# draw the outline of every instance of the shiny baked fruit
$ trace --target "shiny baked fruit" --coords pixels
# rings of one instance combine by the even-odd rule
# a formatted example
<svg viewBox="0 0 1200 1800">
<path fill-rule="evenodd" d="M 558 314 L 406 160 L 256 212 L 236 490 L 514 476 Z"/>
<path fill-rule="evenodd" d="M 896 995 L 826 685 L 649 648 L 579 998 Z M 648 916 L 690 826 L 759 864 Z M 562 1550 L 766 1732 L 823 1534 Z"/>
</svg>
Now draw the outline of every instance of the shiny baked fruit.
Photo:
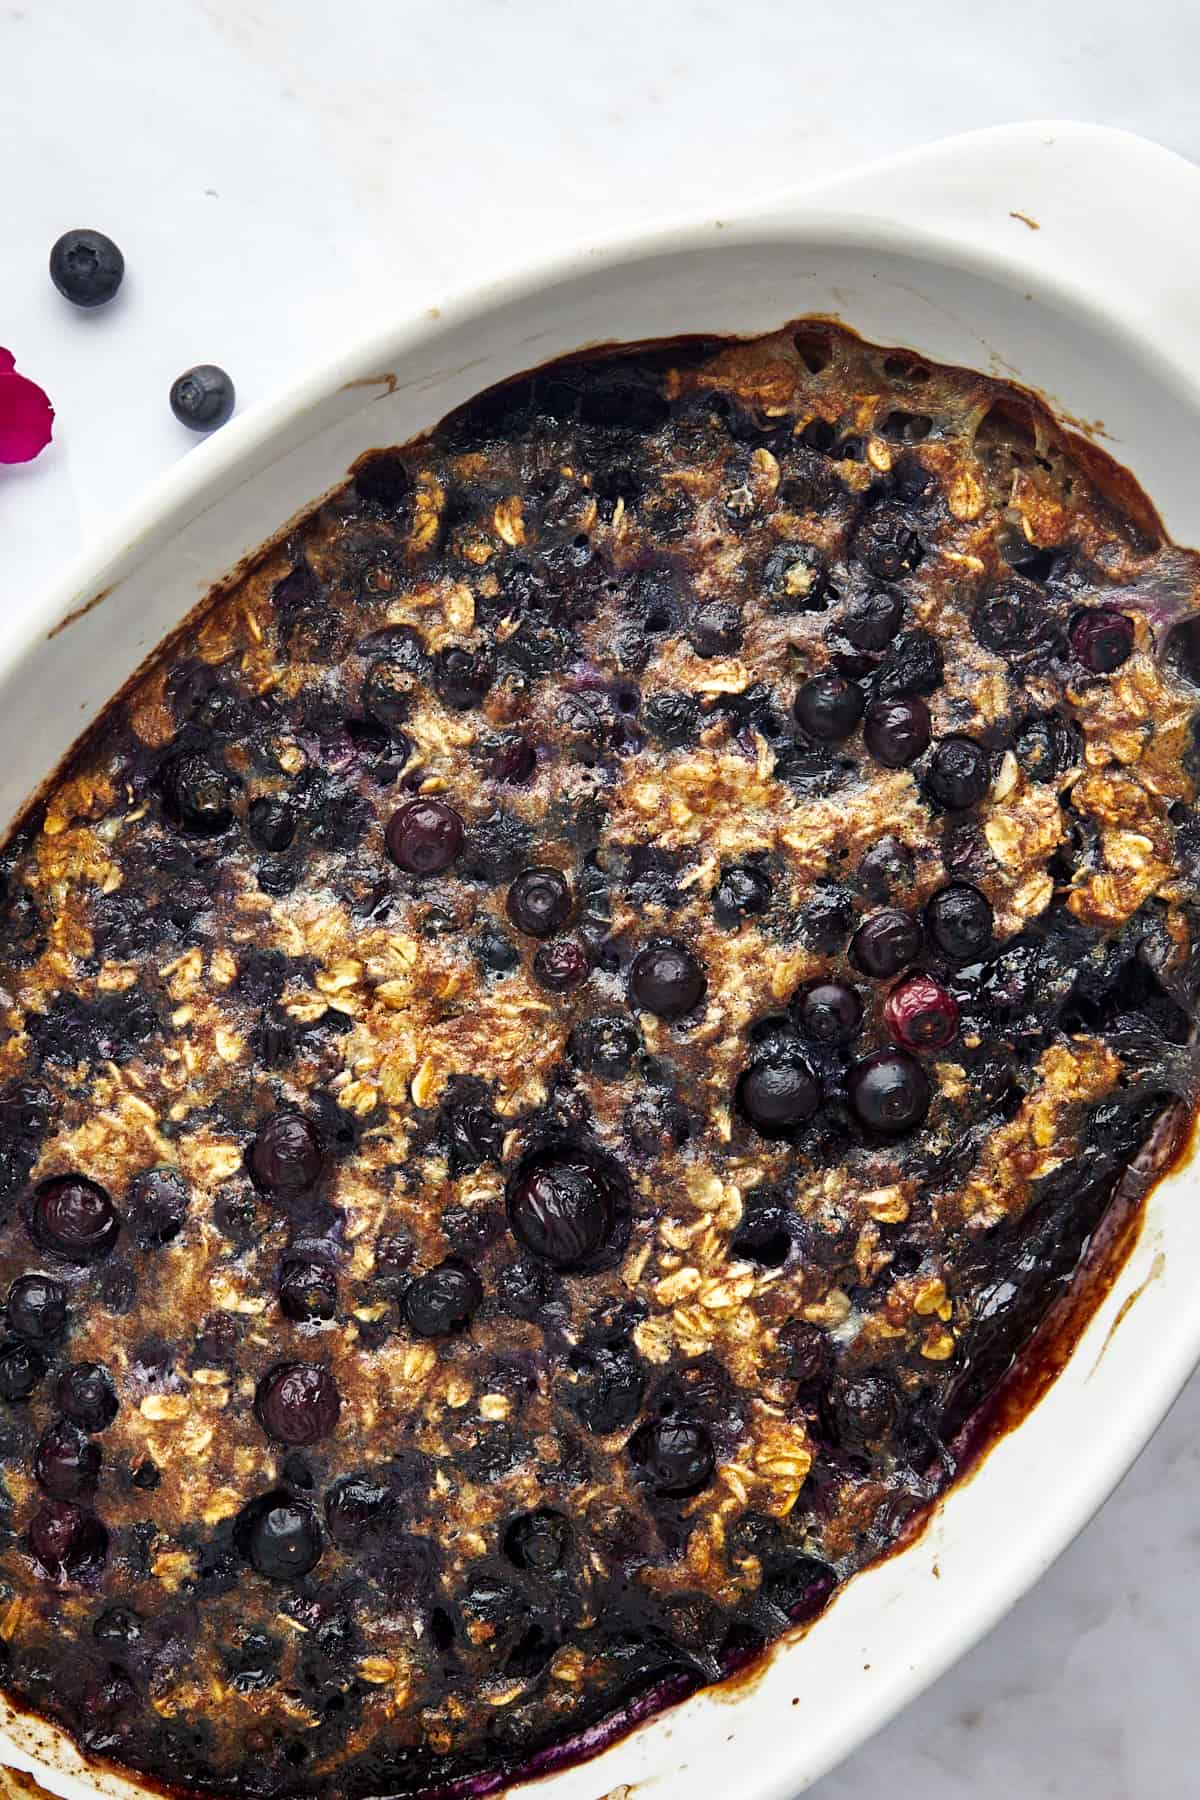
<svg viewBox="0 0 1200 1800">
<path fill-rule="evenodd" d="M 260 1575 L 273 1580 L 297 1579 L 309 1573 L 319 1561 L 323 1547 L 321 1532 L 312 1509 L 285 1489 L 275 1489 L 250 1501 L 237 1516 L 233 1529 L 235 1547 Z"/>
<path fill-rule="evenodd" d="M 924 1119 L 928 1111 L 931 1096 L 928 1078 L 917 1060 L 905 1050 L 882 1050 L 854 1065 L 848 1073 L 847 1089 L 853 1113 L 868 1130 L 884 1135 L 900 1135 L 915 1129 Z"/>
<path fill-rule="evenodd" d="M 791 1002 L 792 1014 L 800 1031 L 813 1042 L 826 1045 L 843 1044 L 849 1042 L 860 1031 L 863 1015 L 862 1003 L 856 991 L 846 983 L 829 980 L 815 980 L 800 988 Z"/>
<path fill-rule="evenodd" d="M 42 1490 L 56 1500 L 76 1500 L 90 1496 L 95 1491 L 102 1460 L 101 1449 L 70 1420 L 60 1420 L 46 1428 L 38 1443 L 34 1458 L 34 1476 Z"/>
<path fill-rule="evenodd" d="M 1016 658 L 1034 649 L 1046 639 L 1049 622 L 1045 598 L 1031 585 L 1012 583 L 1004 586 L 983 598 L 976 607 L 972 619 L 972 629 L 977 641 L 985 648 L 999 655 Z"/>
<path fill-rule="evenodd" d="M 896 909 L 886 909 L 866 920 L 852 936 L 849 948 L 850 959 L 863 973 L 877 979 L 885 979 L 899 973 L 911 963 L 919 953 L 922 945 L 922 932 L 919 923 L 908 914 Z"/>
<path fill-rule="evenodd" d="M 318 1129 L 300 1113 L 288 1109 L 272 1113 L 259 1127 L 247 1152 L 247 1166 L 254 1185 L 263 1193 L 278 1199 L 293 1199 L 310 1191 L 320 1178 L 324 1165 L 324 1153 Z"/>
<path fill-rule="evenodd" d="M 182 830 L 195 836 L 210 837 L 225 833 L 233 823 L 236 787 L 227 772 L 216 768 L 201 752 L 187 751 L 174 756 L 164 765 L 159 778 L 164 810 L 172 823 Z"/>
<path fill-rule="evenodd" d="M 842 635 L 857 651 L 868 653 L 885 650 L 896 635 L 904 615 L 903 600 L 894 590 L 877 589 L 849 602 L 836 622 Z"/>
<path fill-rule="evenodd" d="M 975 806 L 988 792 L 991 785 L 990 759 L 986 750 L 974 740 L 963 736 L 947 736 L 939 741 L 932 753 L 925 775 L 925 789 L 936 804 L 947 811 L 963 811 Z"/>
<path fill-rule="evenodd" d="M 34 1194 L 30 1227 L 34 1241 L 43 1249 L 71 1263 L 83 1265 L 101 1260 L 113 1252 L 120 1230 L 122 1220 L 104 1187 L 84 1176 L 71 1174 L 52 1178 L 40 1184 Z"/>
<path fill-rule="evenodd" d="M 508 1189 L 507 1216 L 513 1235 L 523 1247 L 540 1260 L 564 1271 L 587 1268 L 607 1249 L 616 1228 L 619 1207 L 626 1196 L 626 1184 L 618 1166 L 609 1159 L 566 1148 L 539 1151 L 523 1160 Z"/>
<path fill-rule="evenodd" d="M 193 366 L 178 376 L 170 388 L 169 403 L 175 418 L 189 429 L 198 432 L 208 432 L 219 428 L 232 416 L 236 403 L 236 390 L 230 374 L 218 365 L 203 364 Z"/>
<path fill-rule="evenodd" d="M 281 796 L 262 796 L 254 800 L 247 809 L 246 828 L 250 842 L 255 849 L 268 854 L 280 854 L 289 848 L 295 837 L 297 826 L 296 810 L 292 802 Z"/>
<path fill-rule="evenodd" d="M 864 744 L 871 757 L 884 767 L 893 770 L 908 766 L 926 751 L 931 741 L 931 726 L 928 706 L 918 694 L 875 700 L 866 710 L 864 721 Z"/>
<path fill-rule="evenodd" d="M 308 1446 L 331 1434 L 337 1425 L 341 1402 L 334 1376 L 325 1366 L 304 1362 L 289 1362 L 276 1365 L 258 1382 L 254 1402 L 255 1414 L 264 1431 L 277 1442 L 297 1447 Z"/>
<path fill-rule="evenodd" d="M 337 1288 L 335 1272 L 326 1263 L 305 1257 L 286 1257 L 281 1270 L 279 1292 L 281 1309 L 286 1317 L 298 1322 L 307 1322 L 330 1319 L 335 1316 L 337 1305 Z"/>
<path fill-rule="evenodd" d="M 780 1058 L 755 1063 L 740 1076 L 737 1086 L 737 1103 L 742 1114 L 761 1135 L 768 1137 L 788 1136 L 813 1116 L 819 1102 L 819 1089 L 810 1071 L 798 1058 Z"/>
<path fill-rule="evenodd" d="M 572 1031 L 568 1043 L 568 1053 L 574 1065 L 583 1072 L 609 1082 L 622 1080 L 630 1071 L 642 1048 L 641 1036 L 634 1022 L 616 1016 L 598 1015 L 579 1022 Z"/>
<path fill-rule="evenodd" d="M 568 992 L 583 986 L 591 976 L 591 965 L 588 955 L 582 944 L 571 938 L 564 938 L 540 946 L 533 958 L 532 971 L 539 985 L 550 992 Z"/>
<path fill-rule="evenodd" d="M 130 1232 L 141 1249 L 159 1249 L 178 1236 L 187 1217 L 190 1201 L 188 1190 L 180 1175 L 172 1168 L 155 1168 L 138 1175 L 129 1185 L 126 1200 L 126 1218 Z"/>
<path fill-rule="evenodd" d="M 123 254 L 114 241 L 103 233 L 84 228 L 76 228 L 65 233 L 53 244 L 49 259 L 50 277 L 58 292 L 73 305 L 90 309 L 106 304 L 116 295 L 122 283 L 125 266 Z"/>
<path fill-rule="evenodd" d="M 333 1483 L 325 1499 L 325 1518 L 329 1532 L 335 1543 L 344 1548 L 355 1548 L 368 1539 L 383 1535 L 396 1512 L 396 1498 L 389 1488 L 381 1485 L 364 1474 L 351 1474 L 340 1478 Z"/>
<path fill-rule="evenodd" d="M 718 923 L 726 928 L 733 928 L 749 917 L 761 915 L 768 907 L 771 897 L 771 884 L 764 872 L 751 864 L 740 864 L 723 870 L 713 895 L 713 911 Z"/>
<path fill-rule="evenodd" d="M 638 1009 L 668 1020 L 679 1018 L 695 1009 L 704 997 L 707 983 L 703 964 L 686 946 L 673 939 L 663 939 L 642 949 L 634 959 L 629 973 L 629 993 L 632 1004 Z"/>
<path fill-rule="evenodd" d="M 952 995 L 930 976 L 918 973 L 910 976 L 897 986 L 888 997 L 884 1009 L 885 1022 L 895 1038 L 909 1050 L 943 1048 L 954 1036 L 958 1027 L 958 1006 Z"/>
<path fill-rule="evenodd" d="M 1072 651 L 1081 664 L 1092 673 L 1103 674 L 1111 673 L 1124 664 L 1132 652 L 1134 641 L 1134 622 L 1126 615 L 1108 607 L 1095 607 L 1079 611 L 1071 621 L 1069 632 Z"/>
<path fill-rule="evenodd" d="M 569 921 L 572 910 L 571 885 L 559 870 L 549 867 L 538 867 L 522 871 L 510 886 L 506 900 L 506 911 L 511 922 L 521 933 L 538 938 L 547 938 L 561 930 Z"/>
<path fill-rule="evenodd" d="M 572 1530 L 569 1520 L 561 1513 L 549 1508 L 542 1507 L 514 1518 L 504 1531 L 502 1542 L 504 1553 L 515 1566 L 536 1575 L 547 1576 L 556 1573 L 565 1563 L 572 1541 Z"/>
<path fill-rule="evenodd" d="M 20 1337 L 46 1342 L 59 1338 L 65 1330 L 68 1317 L 67 1293 L 62 1283 L 47 1275 L 32 1273 L 17 1278 L 10 1287 L 6 1309 L 9 1328 Z"/>
<path fill-rule="evenodd" d="M 68 1419 L 90 1434 L 102 1432 L 112 1424 L 119 1410 L 119 1402 L 112 1376 L 103 1364 L 86 1361 L 74 1364 L 63 1371 L 57 1384 L 56 1395 L 58 1406 Z"/>
<path fill-rule="evenodd" d="M 57 1581 L 77 1580 L 94 1574 L 102 1568 L 107 1555 L 108 1533 L 98 1518 L 74 1501 L 47 1499 L 34 1514 L 29 1527 L 26 1542 L 30 1555 L 48 1577 Z"/>
<path fill-rule="evenodd" d="M 868 512 L 855 532 L 850 546 L 852 555 L 881 581 L 894 581 L 913 571 L 923 558 L 923 547 L 917 534 L 900 514 L 881 505 Z"/>
<path fill-rule="evenodd" d="M 665 1497 L 687 1497 L 700 1491 L 710 1480 L 715 1464 L 715 1454 L 710 1434 L 703 1424 L 677 1416 L 643 1422 L 630 1440 L 629 1453 L 636 1467 L 656 1493 Z"/>
<path fill-rule="evenodd" d="M 0 1399 L 11 1402 L 21 1402 L 29 1399 L 45 1376 L 47 1364 L 43 1353 L 35 1345 L 23 1340 L 15 1339 L 0 1345 Z"/>
<path fill-rule="evenodd" d="M 465 711 L 479 706 L 491 686 L 494 673 L 490 660 L 482 653 L 464 646 L 450 645 L 438 651 L 434 661 L 434 688 L 444 704 L 456 711 Z"/>
<path fill-rule="evenodd" d="M 402 1310 L 406 1325 L 420 1336 L 433 1337 L 460 1332 L 466 1328 L 483 1297 L 482 1283 L 474 1270 L 460 1259 L 452 1257 L 413 1280 L 403 1295 Z"/>
<path fill-rule="evenodd" d="M 862 719 L 865 707 L 865 699 L 860 686 L 836 673 L 829 672 L 812 678 L 803 684 L 796 694 L 793 709 L 797 722 L 808 737 L 822 742 L 837 743 L 849 737 Z"/>
<path fill-rule="evenodd" d="M 422 878 L 442 873 L 452 865 L 461 851 L 464 835 L 463 820 L 452 806 L 438 798 L 416 798 L 402 806 L 390 819 L 385 833 L 388 852 L 398 867 L 407 874 Z"/>
<path fill-rule="evenodd" d="M 947 958 L 956 962 L 970 962 L 986 954 L 992 943 L 994 922 L 993 910 L 985 895 L 969 883 L 952 883 L 932 895 L 925 908 L 925 921 L 931 939 Z"/>
</svg>

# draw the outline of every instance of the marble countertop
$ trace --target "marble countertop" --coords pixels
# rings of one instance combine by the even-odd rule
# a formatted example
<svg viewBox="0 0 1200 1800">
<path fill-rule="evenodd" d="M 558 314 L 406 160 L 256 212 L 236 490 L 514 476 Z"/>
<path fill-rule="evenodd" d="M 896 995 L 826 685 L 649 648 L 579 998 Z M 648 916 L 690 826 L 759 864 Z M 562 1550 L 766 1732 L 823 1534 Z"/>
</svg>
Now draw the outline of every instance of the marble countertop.
<svg viewBox="0 0 1200 1800">
<path fill-rule="evenodd" d="M 434 7 L 398 0 L 136 0 L 0 0 L 0 167 L 4 168 L 0 338 L 57 406 L 56 443 L 35 465 L 0 476 L 0 654 L 23 606 L 153 476 L 192 446 L 165 405 L 170 380 L 191 362 L 218 361 L 233 373 L 243 404 L 272 393 L 382 310 L 413 310 L 460 283 L 588 235 L 695 208 L 717 216 L 751 196 L 957 130 L 1019 118 L 1069 116 L 1137 129 L 1200 161 L 1200 118 L 1192 75 L 1200 48 L 1200 16 L 1187 0 L 1057 0 L 970 7 L 957 0 L 862 0 L 854 7 L 703 0 L 442 0 Z M 959 1666 L 813 1791 L 822 1800 L 867 1800 L 883 1791 L 977 1800 L 1181 1800 L 1196 1794 L 1193 1710 L 1200 1677 L 1194 1598 L 1200 1571 L 1200 1380 L 1194 1380 L 1133 1472 L 1039 1587 Z M 69 309 L 49 288 L 45 258 L 56 235 L 81 223 L 109 231 L 127 254 L 127 285 L 115 306 L 92 316 Z"/>
</svg>

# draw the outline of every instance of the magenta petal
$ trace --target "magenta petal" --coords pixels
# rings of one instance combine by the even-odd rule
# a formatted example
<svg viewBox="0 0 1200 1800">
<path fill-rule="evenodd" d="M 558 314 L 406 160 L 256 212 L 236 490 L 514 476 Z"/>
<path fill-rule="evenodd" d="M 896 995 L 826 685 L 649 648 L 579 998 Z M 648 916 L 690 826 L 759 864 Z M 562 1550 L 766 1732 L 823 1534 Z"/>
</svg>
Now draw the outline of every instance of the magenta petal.
<svg viewBox="0 0 1200 1800">
<path fill-rule="evenodd" d="M 21 463 L 34 459 L 51 440 L 54 411 L 45 392 L 33 382 L 15 372 L 15 360 L 9 351 L 0 348 L 0 463 Z"/>
</svg>

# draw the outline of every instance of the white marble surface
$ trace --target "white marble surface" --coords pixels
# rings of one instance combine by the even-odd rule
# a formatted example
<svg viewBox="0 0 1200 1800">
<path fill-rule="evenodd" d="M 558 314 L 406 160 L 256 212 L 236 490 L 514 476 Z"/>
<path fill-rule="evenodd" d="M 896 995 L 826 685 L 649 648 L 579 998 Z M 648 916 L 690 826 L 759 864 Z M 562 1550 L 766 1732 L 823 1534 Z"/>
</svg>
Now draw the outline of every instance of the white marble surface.
<svg viewBox="0 0 1200 1800">
<path fill-rule="evenodd" d="M 742 198 L 971 125 L 1058 114 L 1139 129 L 1200 160 L 1195 84 L 1200 22 L 1191 0 L 1010 0 L 992 7 L 955 0 L 859 0 L 859 4 L 625 0 L 211 0 L 0 0 L 0 339 L 50 392 L 58 411 L 55 446 L 28 470 L 0 471 L 0 648 L 29 597 L 155 473 L 193 444 L 165 407 L 170 379 L 192 361 L 218 360 L 233 372 L 244 404 L 275 390 L 373 314 L 428 303 L 463 280 L 594 233 L 694 207 L 718 216 Z M 1054 1571 L 970 1657 L 816 1790 L 821 1800 L 867 1800 L 884 1791 L 976 1800 L 1183 1800 L 1198 1793 L 1193 1713 L 1200 1675 L 1195 1595 L 1200 1577 L 1200 1383 L 1195 1380 L 1135 1470 Z M 96 316 L 75 313 L 50 290 L 44 265 L 51 240 L 77 223 L 108 230 L 124 247 L 130 272 L 120 301 Z"/>
</svg>

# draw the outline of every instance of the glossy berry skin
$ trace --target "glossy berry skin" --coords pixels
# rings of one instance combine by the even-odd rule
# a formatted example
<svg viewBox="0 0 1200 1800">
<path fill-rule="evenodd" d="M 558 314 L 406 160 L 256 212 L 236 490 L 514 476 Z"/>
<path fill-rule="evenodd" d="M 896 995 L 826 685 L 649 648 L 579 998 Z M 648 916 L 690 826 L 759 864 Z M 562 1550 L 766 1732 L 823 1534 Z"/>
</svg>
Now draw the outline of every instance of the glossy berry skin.
<svg viewBox="0 0 1200 1800">
<path fill-rule="evenodd" d="M 13 1403 L 27 1401 L 38 1387 L 46 1372 L 46 1359 L 36 1346 L 21 1340 L 12 1340 L 0 1346 L 0 1399 Z"/>
<path fill-rule="evenodd" d="M 620 1343 L 613 1345 L 601 1344 L 576 1353 L 574 1360 L 578 1379 L 571 1390 L 571 1402 L 582 1424 L 593 1435 L 602 1436 L 627 1429 L 637 1417 L 644 1395 L 645 1379 L 643 1367 L 631 1345 Z"/>
<path fill-rule="evenodd" d="M 737 1101 L 742 1114 L 761 1135 L 768 1137 L 785 1137 L 809 1120 L 817 1109 L 819 1090 L 810 1072 L 799 1059 L 781 1059 L 755 1063 L 741 1075 L 737 1087 Z"/>
<path fill-rule="evenodd" d="M 698 607 L 692 619 L 689 630 L 690 641 L 697 654 L 704 659 L 729 655 L 738 649 L 742 641 L 743 621 L 741 611 L 732 603 L 711 599 Z"/>
<path fill-rule="evenodd" d="M 579 1022 L 572 1031 L 568 1044 L 569 1055 L 577 1068 L 606 1082 L 620 1081 L 628 1075 L 642 1047 L 640 1033 L 631 1021 L 613 1016 L 599 1015 Z"/>
<path fill-rule="evenodd" d="M 898 769 L 909 765 L 925 752 L 931 740 L 930 710 L 918 694 L 877 700 L 867 708 L 864 721 L 864 744 L 871 757 L 885 768 Z"/>
<path fill-rule="evenodd" d="M 106 1190 L 82 1175 L 65 1175 L 44 1181 L 35 1192 L 30 1223 L 31 1236 L 41 1248 L 73 1264 L 84 1265 L 105 1259 L 115 1247 L 121 1227 L 121 1219 Z"/>
<path fill-rule="evenodd" d="M 572 1532 L 569 1520 L 562 1514 L 550 1508 L 539 1508 L 513 1519 L 503 1534 L 502 1543 L 504 1554 L 516 1567 L 542 1577 L 554 1575 L 565 1563 L 572 1541 Z"/>
<path fill-rule="evenodd" d="M 572 939 L 560 939 L 553 943 L 541 945 L 535 954 L 532 966 L 534 976 L 540 986 L 550 992 L 568 992 L 584 985 L 591 975 L 591 965 L 584 947 Z"/>
<path fill-rule="evenodd" d="M 233 823 L 234 786 L 227 774 L 216 767 L 200 752 L 188 751 L 174 756 L 165 763 L 159 777 L 165 814 L 177 828 L 194 836 L 211 837 L 223 834 Z"/>
<path fill-rule="evenodd" d="M 623 1181 L 615 1165 L 567 1149 L 542 1151 L 526 1159 L 509 1189 L 506 1206 L 510 1229 L 520 1245 L 541 1261 L 561 1270 L 588 1268 L 607 1247 L 614 1231 Z"/>
<path fill-rule="evenodd" d="M 933 941 L 946 957 L 955 962 L 970 962 L 985 954 L 991 946 L 994 920 L 991 905 L 978 889 L 968 883 L 952 883 L 931 896 L 925 910 L 926 926 Z"/>
<path fill-rule="evenodd" d="M 188 1215 L 190 1200 L 188 1190 L 180 1176 L 170 1167 L 147 1170 L 133 1179 L 127 1191 L 126 1216 L 131 1234 L 139 1247 L 148 1250 L 160 1248 L 178 1236 Z"/>
<path fill-rule="evenodd" d="M 629 975 L 630 1002 L 638 1009 L 668 1020 L 681 1017 L 699 1005 L 706 991 L 706 977 L 702 963 L 686 946 L 674 940 L 664 939 L 645 948 L 634 958 Z"/>
<path fill-rule="evenodd" d="M 822 1425 L 834 1442 L 847 1449 L 861 1451 L 882 1440 L 895 1428 L 900 1410 L 900 1399 L 892 1382 L 882 1373 L 869 1370 L 844 1376 L 832 1383 L 821 1409 Z"/>
<path fill-rule="evenodd" d="M 448 646 L 437 652 L 434 667 L 434 686 L 444 704 L 456 711 L 465 711 L 479 706 L 491 686 L 493 675 L 492 667 L 485 657 L 463 646 Z"/>
<path fill-rule="evenodd" d="M 889 978 L 899 973 L 911 963 L 920 952 L 922 941 L 921 926 L 910 915 L 896 909 L 886 909 L 866 920 L 854 934 L 849 947 L 850 959 L 863 973 L 877 979 Z"/>
<path fill-rule="evenodd" d="M 1126 615 L 1108 607 L 1095 607 L 1078 612 L 1071 621 L 1069 632 L 1072 651 L 1081 664 L 1092 673 L 1101 674 L 1111 673 L 1126 662 L 1133 649 L 1134 637 L 1133 621 Z"/>
<path fill-rule="evenodd" d="M 73 1501 L 47 1499 L 31 1519 L 26 1541 L 30 1555 L 49 1578 L 61 1582 L 83 1578 L 99 1571 L 107 1556 L 108 1535 L 101 1521 Z"/>
<path fill-rule="evenodd" d="M 1031 584 L 1012 582 L 984 597 L 975 608 L 972 619 L 972 631 L 979 643 L 997 655 L 1019 657 L 1037 648 L 1047 638 L 1049 621 L 1045 599 Z"/>
<path fill-rule="evenodd" d="M 240 1553 L 260 1575 L 273 1580 L 294 1580 L 308 1574 L 319 1561 L 323 1547 L 320 1528 L 310 1507 L 284 1489 L 275 1489 L 253 1500 L 238 1515 L 233 1528 L 234 1543 Z"/>
<path fill-rule="evenodd" d="M 916 972 L 897 986 L 888 997 L 884 1009 L 884 1020 L 893 1036 L 906 1048 L 915 1050 L 941 1048 L 951 1041 L 958 1029 L 958 1007 L 952 995 L 930 976 Z"/>
<path fill-rule="evenodd" d="M 771 899 L 771 885 L 766 875 L 753 865 L 735 865 L 723 871 L 713 895 L 713 910 L 718 923 L 727 929 L 734 928 L 746 918 L 759 915 L 766 911 Z"/>
<path fill-rule="evenodd" d="M 68 1316 L 67 1293 L 62 1283 L 47 1275 L 33 1273 L 16 1278 L 10 1289 L 7 1302 L 7 1318 L 10 1329 L 21 1337 L 45 1343 L 59 1338 L 66 1327 Z"/>
<path fill-rule="evenodd" d="M 278 854 L 287 850 L 294 840 L 297 826 L 295 807 L 286 798 L 278 796 L 264 796 L 253 800 L 247 811 L 246 826 L 248 839 L 255 849 L 268 854 Z"/>
<path fill-rule="evenodd" d="M 392 859 L 404 873 L 423 878 L 442 873 L 454 863 L 462 848 L 464 833 L 462 818 L 448 803 L 435 798 L 417 798 L 405 804 L 391 817 L 386 830 L 387 849 Z"/>
<path fill-rule="evenodd" d="M 34 1473 L 41 1490 L 57 1500 L 76 1500 L 90 1496 L 95 1491 L 102 1460 L 101 1449 L 75 1425 L 68 1420 L 60 1420 L 47 1428 L 39 1441 L 34 1459 Z"/>
<path fill-rule="evenodd" d="M 255 1414 L 264 1431 L 275 1441 L 297 1447 L 309 1446 L 330 1435 L 336 1427 L 342 1403 L 332 1372 L 324 1366 L 300 1361 L 277 1364 L 258 1383 L 254 1403 Z"/>
<path fill-rule="evenodd" d="M 515 785 L 523 785 L 533 778 L 537 768 L 537 753 L 533 745 L 524 738 L 517 737 L 509 740 L 499 746 L 493 755 L 490 766 L 490 773 L 493 779 Z"/>
<path fill-rule="evenodd" d="M 796 720 L 807 736 L 821 742 L 834 743 L 844 741 L 856 728 L 864 714 L 865 700 L 861 688 L 837 673 L 830 672 L 812 678 L 801 686 L 796 695 L 793 709 Z"/>
<path fill-rule="evenodd" d="M 49 270 L 52 282 L 60 294 L 74 305 L 89 309 L 104 305 L 117 294 L 123 279 L 125 265 L 122 253 L 116 244 L 104 234 L 88 229 L 75 229 L 65 233 L 55 242 L 50 253 Z"/>
<path fill-rule="evenodd" d="M 702 1424 L 675 1416 L 647 1421 L 635 1432 L 629 1443 L 630 1456 L 643 1477 L 658 1495 L 665 1497 L 684 1497 L 697 1493 L 708 1484 L 715 1466 L 715 1455 L 710 1435 Z"/>
<path fill-rule="evenodd" d="M 406 1325 L 419 1336 L 434 1337 L 458 1333 L 466 1328 L 483 1297 L 482 1283 L 473 1269 L 460 1259 L 452 1257 L 415 1279 L 404 1292 L 402 1309 Z"/>
<path fill-rule="evenodd" d="M 68 1367 L 59 1378 L 56 1393 L 58 1406 L 68 1419 L 88 1433 L 100 1433 L 107 1429 L 116 1418 L 119 1408 L 116 1390 L 110 1373 L 104 1365 L 92 1362 L 81 1362 Z"/>
<path fill-rule="evenodd" d="M 904 1050 L 883 1050 L 853 1066 L 848 1077 L 848 1092 L 851 1106 L 860 1123 L 872 1132 L 888 1136 L 902 1135 L 916 1128 L 925 1119 L 931 1098 L 928 1078 L 918 1062 Z"/>
<path fill-rule="evenodd" d="M 894 638 L 903 619 L 904 607 L 900 596 L 892 590 L 880 588 L 847 605 L 838 621 L 838 628 L 845 639 L 858 651 L 867 653 L 884 651 Z"/>
<path fill-rule="evenodd" d="M 510 886 L 506 900 L 506 911 L 511 922 L 520 932 L 538 938 L 547 938 L 564 928 L 570 918 L 572 910 L 572 895 L 569 882 L 559 870 L 549 867 L 538 867 L 522 871 Z"/>
<path fill-rule="evenodd" d="M 390 1490 L 374 1482 L 367 1475 L 348 1475 L 338 1479 L 329 1490 L 325 1503 L 325 1518 L 331 1537 L 342 1548 L 354 1548 L 386 1529 L 395 1511 L 396 1501 Z"/>
<path fill-rule="evenodd" d="M 991 786 L 990 758 L 983 746 L 964 736 L 949 736 L 939 741 L 933 750 L 925 776 L 925 788 L 931 799 L 945 811 L 964 811 L 974 806 L 985 797 Z"/>
<path fill-rule="evenodd" d="M 917 535 L 899 514 L 884 507 L 876 507 L 869 512 L 855 532 L 851 545 L 852 555 L 881 581 L 894 581 L 915 569 L 923 558 L 923 548 Z"/>
<path fill-rule="evenodd" d="M 790 1008 L 799 1030 L 813 1042 L 825 1045 L 845 1044 L 852 1040 L 861 1028 L 863 1013 L 862 1003 L 854 989 L 845 983 L 826 980 L 817 980 L 802 987 L 794 997 Z"/>
<path fill-rule="evenodd" d="M 233 381 L 226 371 L 215 365 L 196 365 L 179 376 L 172 385 L 169 396 L 171 410 L 179 423 L 196 432 L 209 432 L 222 426 L 233 414 L 236 403 L 236 393 Z"/>
<path fill-rule="evenodd" d="M 400 453 L 394 450 L 381 450 L 367 455 L 360 459 L 354 470 L 355 491 L 359 500 L 388 512 L 397 512 L 412 490 L 411 477 Z"/>
<path fill-rule="evenodd" d="M 270 1115 L 259 1127 L 247 1153 L 247 1166 L 254 1185 L 267 1196 L 283 1200 L 295 1199 L 311 1190 L 320 1178 L 324 1165 L 324 1153 L 319 1133 L 314 1125 L 301 1114 L 290 1110 L 282 1110 Z"/>
<path fill-rule="evenodd" d="M 285 1316 L 297 1322 L 307 1322 L 330 1319 L 335 1316 L 337 1305 L 337 1286 L 334 1271 L 324 1263 L 306 1258 L 294 1257 L 285 1259 L 280 1276 L 280 1306 Z"/>
</svg>

